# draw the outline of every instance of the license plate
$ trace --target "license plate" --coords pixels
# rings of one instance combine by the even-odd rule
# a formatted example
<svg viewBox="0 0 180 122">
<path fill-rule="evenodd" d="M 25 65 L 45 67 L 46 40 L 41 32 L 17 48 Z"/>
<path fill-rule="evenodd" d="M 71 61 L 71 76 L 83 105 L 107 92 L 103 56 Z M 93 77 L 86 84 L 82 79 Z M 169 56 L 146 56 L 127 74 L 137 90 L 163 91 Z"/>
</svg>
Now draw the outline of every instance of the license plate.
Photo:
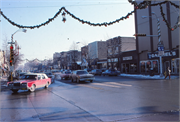
<svg viewBox="0 0 180 122">
<path fill-rule="evenodd" d="M 89 79 L 86 80 L 89 81 Z"/>
<path fill-rule="evenodd" d="M 22 88 L 22 90 L 26 90 L 26 88 Z"/>
</svg>

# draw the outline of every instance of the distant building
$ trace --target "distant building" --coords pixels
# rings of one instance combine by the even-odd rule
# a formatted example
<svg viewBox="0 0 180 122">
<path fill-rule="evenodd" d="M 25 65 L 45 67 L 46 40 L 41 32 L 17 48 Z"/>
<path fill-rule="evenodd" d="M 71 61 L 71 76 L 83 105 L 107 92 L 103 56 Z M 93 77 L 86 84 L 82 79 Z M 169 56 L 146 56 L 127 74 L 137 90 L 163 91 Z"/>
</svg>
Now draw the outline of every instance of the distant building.
<svg viewBox="0 0 180 122">
<path fill-rule="evenodd" d="M 68 50 L 66 57 L 67 65 L 68 69 L 74 70 L 81 69 L 80 65 L 81 63 L 81 52 L 77 50 L 70 50 L 69 52 Z"/>
<path fill-rule="evenodd" d="M 94 41 L 96 42 L 89 43 L 88 46 L 88 58 L 87 58 L 88 60 L 89 68 L 91 67 L 95 68 L 99 68 L 99 69 L 107 66 L 107 54 L 106 41 Z"/>
<path fill-rule="evenodd" d="M 136 50 L 136 45 L 135 38 L 133 37 L 123 37 L 117 36 L 119 37 L 116 37 L 109 39 L 106 41 L 107 49 L 107 60 L 108 66 L 106 67 L 110 68 L 114 68 L 117 69 L 121 71 L 123 71 L 123 68 L 126 68 L 127 71 L 130 71 L 130 63 L 134 63 L 132 64 L 137 65 L 136 59 L 135 61 L 134 58 L 131 58 L 127 60 L 123 60 L 123 56 L 125 52 Z M 134 52 L 129 54 L 130 57 L 134 57 L 136 56 L 136 52 Z M 128 73 L 130 72 L 125 72 Z"/>
</svg>

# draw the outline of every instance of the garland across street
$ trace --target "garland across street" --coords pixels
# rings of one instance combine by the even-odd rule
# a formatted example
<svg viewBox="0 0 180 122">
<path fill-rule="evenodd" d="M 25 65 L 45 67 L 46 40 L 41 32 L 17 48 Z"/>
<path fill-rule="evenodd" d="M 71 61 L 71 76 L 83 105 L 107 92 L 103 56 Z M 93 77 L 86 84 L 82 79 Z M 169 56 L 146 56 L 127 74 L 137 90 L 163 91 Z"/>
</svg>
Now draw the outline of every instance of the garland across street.
<svg viewBox="0 0 180 122">
<path fill-rule="evenodd" d="M 163 18 L 163 20 L 166 24 L 168 28 L 172 31 L 176 29 L 179 25 L 177 24 L 180 23 L 180 18 L 178 15 L 177 20 L 177 21 L 173 27 L 171 27 L 171 26 L 164 16 L 165 14 L 163 13 L 163 9 L 161 5 L 166 3 L 169 2 L 170 2 L 171 5 L 177 8 L 180 8 L 179 6 L 174 3 L 170 1 L 166 1 L 157 3 L 155 4 L 151 4 L 151 1 L 147 1 L 145 0 L 142 2 L 138 4 L 136 1 L 128 0 L 133 6 L 134 4 L 134 11 L 132 11 L 125 16 L 122 16 L 122 17 L 111 22 L 97 23 L 92 23 L 89 21 L 85 21 L 77 17 L 68 11 L 65 7 L 61 7 L 58 12 L 54 15 L 55 16 L 49 19 L 45 22 L 38 25 L 30 26 L 26 26 L 18 24 L 9 19 L 0 9 L 0 14 L 10 23 L 14 26 L 17 26 L 19 28 L 27 28 L 32 29 L 39 28 L 48 24 L 54 20 L 58 15 L 62 13 L 63 18 L 62 21 L 65 22 L 66 20 L 65 15 L 67 14 L 73 18 L 77 20 L 83 24 L 87 24 L 91 26 L 104 26 L 106 27 L 113 24 L 117 23 L 122 20 L 129 18 L 129 16 L 133 14 L 138 9 L 144 9 L 148 7 L 149 6 L 158 6 L 159 4 L 160 8 L 160 11 Z"/>
</svg>

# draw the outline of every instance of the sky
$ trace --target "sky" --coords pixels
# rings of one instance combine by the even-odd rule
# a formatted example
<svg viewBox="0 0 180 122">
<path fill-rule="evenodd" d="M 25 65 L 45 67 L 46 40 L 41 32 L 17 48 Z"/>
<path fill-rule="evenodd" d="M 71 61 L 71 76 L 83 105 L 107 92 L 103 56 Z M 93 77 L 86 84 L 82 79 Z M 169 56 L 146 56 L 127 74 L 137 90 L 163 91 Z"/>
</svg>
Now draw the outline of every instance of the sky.
<svg viewBox="0 0 180 122">
<path fill-rule="evenodd" d="M 134 13 L 127 19 L 106 27 L 104 26 L 91 26 L 80 22 L 74 19 L 70 16 L 66 14 L 66 20 L 65 24 L 62 20 L 62 16 L 61 14 L 47 25 L 39 28 L 31 29 L 27 29 L 26 33 L 20 31 L 15 34 L 13 39 L 17 41 L 20 48 L 20 53 L 24 54 L 24 59 L 32 60 L 37 58 L 37 59 L 41 60 L 53 58 L 53 54 L 56 52 L 68 51 L 73 43 L 74 42 L 81 42 L 78 44 L 79 48 L 89 43 L 96 41 L 105 41 L 108 39 L 119 36 L 126 37 L 133 37 L 133 34 L 135 34 L 135 30 Z M 70 12 L 77 17 L 85 21 L 89 21 L 93 23 L 100 23 L 114 21 L 124 16 L 124 17 L 133 10 L 133 6 L 126 0 L 63 0 L 4 0 L 0 0 L 0 7 L 2 12 L 11 20 L 16 23 L 20 25 L 29 26 L 33 26 L 38 25 L 43 23 L 54 16 L 58 12 L 61 7 L 64 7 Z M 2 44 L 6 37 L 11 42 L 11 35 L 19 29 L 19 28 L 11 24 L 0 15 L 0 49 L 2 49 Z"/>
</svg>

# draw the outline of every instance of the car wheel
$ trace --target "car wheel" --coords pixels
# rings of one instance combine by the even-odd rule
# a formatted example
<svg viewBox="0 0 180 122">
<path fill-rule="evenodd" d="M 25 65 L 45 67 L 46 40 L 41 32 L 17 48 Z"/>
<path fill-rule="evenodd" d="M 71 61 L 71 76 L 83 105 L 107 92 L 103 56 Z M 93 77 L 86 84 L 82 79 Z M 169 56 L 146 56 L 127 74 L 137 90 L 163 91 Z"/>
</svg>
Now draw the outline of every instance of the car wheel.
<svg viewBox="0 0 180 122">
<path fill-rule="evenodd" d="M 73 79 L 74 78 L 71 78 L 71 82 L 74 82 Z"/>
<path fill-rule="evenodd" d="M 93 81 L 94 80 L 90 80 L 91 84 Z"/>
<path fill-rule="evenodd" d="M 13 93 L 17 93 L 19 91 L 17 90 L 13 90 L 12 89 Z"/>
<path fill-rule="evenodd" d="M 45 86 L 45 88 L 48 88 L 49 84 L 48 81 Z"/>
<path fill-rule="evenodd" d="M 105 76 L 104 74 L 103 76 Z"/>
<path fill-rule="evenodd" d="M 30 92 L 34 92 L 35 90 L 35 85 L 33 84 L 29 90 Z"/>
</svg>

